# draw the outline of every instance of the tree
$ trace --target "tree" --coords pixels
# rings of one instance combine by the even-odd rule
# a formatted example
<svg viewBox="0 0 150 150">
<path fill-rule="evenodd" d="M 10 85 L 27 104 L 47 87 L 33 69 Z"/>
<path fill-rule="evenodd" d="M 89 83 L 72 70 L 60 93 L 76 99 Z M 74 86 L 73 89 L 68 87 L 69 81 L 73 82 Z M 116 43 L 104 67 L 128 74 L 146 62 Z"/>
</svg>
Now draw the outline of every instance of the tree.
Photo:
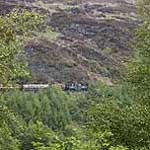
<svg viewBox="0 0 150 150">
<path fill-rule="evenodd" d="M 26 36 L 30 36 L 33 34 L 28 34 L 32 31 L 38 30 L 38 26 L 42 25 L 44 21 L 43 17 L 33 12 L 26 12 L 20 13 L 17 11 L 13 11 L 12 13 L 5 16 L 0 16 L 0 77 L 1 75 L 0 83 L 2 84 L 6 84 L 13 81 L 13 80 L 17 80 L 19 78 L 28 76 L 29 74 L 26 69 L 27 64 L 23 61 L 24 59 L 23 57 L 22 59 L 24 38 Z"/>
<path fill-rule="evenodd" d="M 134 57 L 129 65 L 127 73 L 127 83 L 130 90 L 129 95 L 130 101 L 134 101 L 129 105 L 120 105 L 120 101 L 116 102 L 116 97 L 113 96 L 108 102 L 108 97 L 104 96 L 105 102 L 103 103 L 99 103 L 91 109 L 89 116 L 91 119 L 90 127 L 96 132 L 104 130 L 110 130 L 113 135 L 113 144 L 120 145 L 124 145 L 128 148 L 134 150 L 139 150 L 143 149 L 145 150 L 150 148 L 150 135 L 149 137 L 150 129 L 149 127 L 150 123 L 150 66 L 150 6 L 150 0 L 139 1 L 139 11 L 141 16 L 142 22 L 135 35 L 135 43 L 134 47 L 135 49 L 135 53 Z"/>
<path fill-rule="evenodd" d="M 0 150 L 6 149 L 7 150 L 19 150 L 20 143 L 16 136 L 12 136 L 12 135 L 16 135 L 18 134 L 20 129 L 19 128 L 19 124 L 15 116 L 6 106 L 2 105 L 0 105 Z"/>
<path fill-rule="evenodd" d="M 22 54 L 24 39 L 25 35 L 26 36 L 32 31 L 38 30 L 37 26 L 39 26 L 43 24 L 44 20 L 44 18 L 38 14 L 33 12 L 23 12 L 13 11 L 13 12 L 5 16 L 0 16 L 0 84 L 2 84 L 6 85 L 15 81 L 19 78 L 21 78 L 29 75 L 29 74 L 26 69 L 26 65 L 22 60 Z M 17 150 L 18 148 L 18 142 L 16 138 L 15 140 L 14 133 L 14 126 L 10 126 L 10 125 L 15 123 L 16 118 L 10 110 L 4 105 L 3 106 L 0 102 L 0 149 Z"/>
<path fill-rule="evenodd" d="M 139 10 L 143 23 L 138 29 L 135 36 L 135 54 L 134 58 L 129 66 L 128 76 L 127 78 L 128 82 L 131 86 L 134 94 L 135 99 L 145 102 L 148 102 L 150 99 L 150 58 L 150 12 L 150 1 L 148 0 L 140 0 L 139 3 Z"/>
</svg>

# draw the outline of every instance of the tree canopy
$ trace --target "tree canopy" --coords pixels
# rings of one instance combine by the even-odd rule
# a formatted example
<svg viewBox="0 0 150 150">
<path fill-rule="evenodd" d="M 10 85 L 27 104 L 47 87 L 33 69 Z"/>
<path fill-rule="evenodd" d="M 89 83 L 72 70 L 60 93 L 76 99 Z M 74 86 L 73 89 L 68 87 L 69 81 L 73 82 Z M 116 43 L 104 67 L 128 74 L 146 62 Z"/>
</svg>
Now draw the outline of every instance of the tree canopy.
<svg viewBox="0 0 150 150">
<path fill-rule="evenodd" d="M 34 12 L 25 12 L 13 11 L 13 12 L 5 16 L 0 16 L 0 75 L 1 77 L 0 82 L 1 84 L 5 84 L 11 82 L 20 78 L 28 76 L 29 74 L 26 67 L 27 67 L 27 62 L 23 61 L 25 60 L 23 53 L 23 47 L 24 37 L 27 36 L 32 36 L 31 32 L 38 30 L 40 27 L 44 22 L 44 17 Z"/>
</svg>

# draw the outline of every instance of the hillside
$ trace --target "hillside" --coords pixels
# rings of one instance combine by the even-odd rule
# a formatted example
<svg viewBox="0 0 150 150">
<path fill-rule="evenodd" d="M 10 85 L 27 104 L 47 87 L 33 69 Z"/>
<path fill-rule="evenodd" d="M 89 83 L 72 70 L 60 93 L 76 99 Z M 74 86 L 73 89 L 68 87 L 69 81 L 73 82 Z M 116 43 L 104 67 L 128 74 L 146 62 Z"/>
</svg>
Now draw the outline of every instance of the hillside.
<svg viewBox="0 0 150 150">
<path fill-rule="evenodd" d="M 23 9 L 34 10 L 47 15 L 48 17 L 48 24 L 52 29 L 41 33 L 36 33 L 34 38 L 29 41 L 25 46 L 26 53 L 29 64 L 29 67 L 32 73 L 34 82 L 56 82 L 81 81 L 106 80 L 109 84 L 111 80 L 119 77 L 120 71 L 124 64 L 132 55 L 133 50 L 130 46 L 132 42 L 134 29 L 137 27 L 138 22 L 135 13 L 135 5 L 133 0 L 76 0 L 72 1 L 66 0 L 25 0 L 4 0 L 0 2 L 0 10 L 2 14 L 8 13 L 10 11 L 15 7 Z"/>
</svg>

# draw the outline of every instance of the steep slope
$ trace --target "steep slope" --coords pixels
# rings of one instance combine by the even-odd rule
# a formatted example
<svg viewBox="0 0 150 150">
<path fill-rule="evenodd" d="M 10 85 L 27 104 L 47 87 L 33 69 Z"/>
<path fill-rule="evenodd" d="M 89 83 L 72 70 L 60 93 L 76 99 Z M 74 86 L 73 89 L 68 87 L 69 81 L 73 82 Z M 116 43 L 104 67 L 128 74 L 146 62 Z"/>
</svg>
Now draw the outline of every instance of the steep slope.
<svg viewBox="0 0 150 150">
<path fill-rule="evenodd" d="M 90 81 L 97 80 L 114 79 L 118 77 L 123 63 L 127 61 L 132 54 L 132 48 L 130 47 L 134 30 L 137 26 L 138 22 L 135 12 L 135 5 L 133 0 L 70 0 L 26 0 L 4 0 L 1 4 L 0 10 L 3 14 L 15 7 L 20 7 L 26 9 L 38 11 L 41 13 L 48 15 L 48 25 L 51 26 L 53 32 L 46 32 L 42 34 L 37 34 L 35 38 L 30 41 L 25 47 L 29 63 L 29 67 L 33 75 L 33 80 L 40 82 L 56 82 L 79 81 Z"/>
</svg>

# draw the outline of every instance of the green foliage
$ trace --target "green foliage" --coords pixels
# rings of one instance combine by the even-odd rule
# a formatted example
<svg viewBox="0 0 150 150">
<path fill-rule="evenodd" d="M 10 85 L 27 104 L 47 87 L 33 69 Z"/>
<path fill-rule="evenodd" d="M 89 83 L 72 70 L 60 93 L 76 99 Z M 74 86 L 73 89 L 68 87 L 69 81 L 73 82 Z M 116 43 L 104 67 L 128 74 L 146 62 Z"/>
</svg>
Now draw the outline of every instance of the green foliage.
<svg viewBox="0 0 150 150">
<path fill-rule="evenodd" d="M 94 102 L 94 104 L 89 110 L 88 114 L 89 118 L 88 127 L 96 133 L 103 131 L 103 132 L 107 131 L 111 131 L 112 135 L 112 143 L 116 146 L 109 149 L 117 149 L 117 146 L 117 145 L 122 145 L 126 147 L 131 150 L 144 149 L 149 149 L 150 141 L 150 135 L 149 137 L 150 129 L 149 127 L 150 123 L 150 110 L 149 112 L 150 104 L 149 102 L 150 98 L 150 57 L 150 23 L 149 18 L 145 17 L 143 25 L 138 29 L 136 33 L 135 50 L 136 50 L 134 59 L 133 59 L 128 68 L 127 83 L 121 86 L 121 89 L 113 87 L 111 95 L 109 96 L 101 92 L 100 96 L 97 96 L 97 94 L 92 94 L 94 90 L 90 94 L 91 98 L 95 100 L 97 99 L 97 103 Z M 107 94 L 109 90 L 105 90 Z M 147 13 L 148 17 L 150 15 Z M 122 148 L 120 146 L 118 148 Z"/>
<path fill-rule="evenodd" d="M 43 144 L 39 143 L 33 143 L 35 147 L 35 150 L 78 150 L 79 148 L 79 146 L 76 146 L 80 143 L 79 142 L 76 138 L 73 137 L 71 138 L 66 139 L 66 141 L 62 141 L 57 139 L 57 143 L 56 140 L 54 144 L 53 142 L 50 146 L 44 146 Z"/>
<path fill-rule="evenodd" d="M 148 0 L 137 0 L 137 4 L 138 8 L 137 6 L 139 14 L 142 20 L 144 19 L 148 20 L 146 19 L 150 19 L 149 17 L 150 15 L 150 6 L 149 8 L 150 4 L 150 1 Z"/>
<path fill-rule="evenodd" d="M 16 91 L 8 94 L 9 93 L 4 94 L 2 97 L 4 104 L 8 106 L 9 108 L 14 110 L 28 123 L 32 122 L 36 122 L 37 120 L 41 121 L 46 125 L 50 127 L 54 130 L 59 130 L 64 129 L 64 128 L 71 120 L 69 112 L 68 105 L 69 97 L 61 90 L 56 88 L 52 88 L 46 91 L 42 91 L 38 93 L 30 92 L 28 93 Z"/>
<path fill-rule="evenodd" d="M 27 77 L 29 74 L 26 69 L 27 64 L 23 61 L 24 59 L 23 57 L 22 59 L 23 46 L 23 42 L 24 36 L 26 36 L 32 33 L 32 31 L 36 31 L 39 29 L 36 27 L 40 27 L 43 24 L 44 18 L 36 13 L 32 12 L 33 13 L 27 12 L 20 13 L 16 11 L 13 11 L 12 13 L 5 16 L 6 17 L 0 16 L 0 74 L 1 78 L 0 81 L 1 85 L 2 83 L 6 84 L 11 81 L 14 80 L 16 80 L 23 77 Z"/>
<path fill-rule="evenodd" d="M 8 85 L 6 84 L 11 83 L 13 81 L 17 82 L 19 78 L 27 77 L 29 74 L 26 68 L 27 64 L 23 61 L 24 59 L 22 58 L 23 54 L 22 52 L 23 42 L 23 37 L 32 31 L 37 30 L 37 26 L 40 26 L 44 18 L 36 13 L 32 13 L 26 12 L 20 13 L 16 11 L 14 11 L 10 14 L 5 16 L 0 16 L 0 84 Z M 15 133 L 14 123 L 16 127 L 17 126 L 16 122 L 16 118 L 10 110 L 4 105 L 0 104 L 0 149 L 4 150 L 15 150 L 19 149 L 19 142 L 17 139 L 14 135 L 17 135 L 16 131 Z"/>
<path fill-rule="evenodd" d="M 148 12 L 147 9 L 149 10 L 150 9 L 150 2 L 146 0 L 140 0 L 139 3 L 140 13 L 142 17 L 143 21 L 143 23 L 139 29 L 137 31 L 135 37 L 135 46 L 134 44 L 135 50 L 135 56 L 132 62 L 130 63 L 128 71 L 127 80 L 130 85 L 133 88 L 130 90 L 134 90 L 132 92 L 134 95 L 135 99 L 142 102 L 142 103 L 146 103 L 149 101 L 150 97 L 150 58 L 150 18 L 149 20 L 150 16 L 149 11 Z"/>
<path fill-rule="evenodd" d="M 17 119 L 17 117 L 15 117 L 14 113 L 9 110 L 6 106 L 2 105 L 0 105 L 0 150 L 5 150 L 3 149 L 10 150 L 19 150 L 20 143 L 18 139 L 17 140 L 17 136 L 12 136 L 15 135 L 16 135 L 20 133 L 20 129 L 21 127 Z"/>
<path fill-rule="evenodd" d="M 90 108 L 97 103 L 99 103 L 103 102 L 106 98 L 107 97 L 111 99 L 112 96 L 115 95 L 115 94 L 112 89 L 113 88 L 110 88 L 103 83 L 102 82 L 98 82 L 94 84 L 90 84 L 88 92 L 85 95 L 84 93 L 82 94 L 79 93 L 75 94 L 69 94 L 70 97 L 69 102 L 69 109 L 73 120 L 79 123 L 79 124 L 83 124 L 86 123 L 87 119 L 88 119 L 87 114 L 87 112 L 89 109 Z"/>
<path fill-rule="evenodd" d="M 71 93 L 66 93 L 55 87 L 53 87 L 46 91 L 35 92 L 11 91 L 4 94 L 0 97 L 0 150 L 82 150 L 146 150 L 150 149 L 150 91 L 150 23 L 148 7 L 144 7 L 150 4 L 148 0 L 142 0 L 140 10 L 143 17 L 143 24 L 136 33 L 136 37 L 135 48 L 136 52 L 133 60 L 129 66 L 127 76 L 126 82 L 121 85 L 117 85 L 110 87 L 100 82 L 90 86 L 89 92 L 81 94 Z M 20 61 L 20 57 L 23 56 L 22 51 L 22 46 L 26 37 L 32 37 L 32 31 L 37 33 L 44 26 L 44 18 L 33 12 L 24 12 L 22 13 L 15 11 L 4 17 L 0 16 L 0 77 L 1 75 L 0 83 L 4 83 L 6 84 L 10 81 L 17 81 L 18 78 L 28 75 L 24 62 Z"/>
<path fill-rule="evenodd" d="M 95 107 L 92 108 L 89 114 L 89 118 L 90 117 L 92 121 L 89 125 L 95 132 L 109 130 L 112 132 L 113 136 L 113 143 L 116 145 L 125 145 L 129 148 L 136 149 L 137 146 L 140 147 L 148 146 L 150 143 L 150 138 L 149 136 L 150 130 L 149 126 L 150 122 L 150 114 L 149 107 L 145 107 L 144 105 L 135 105 L 125 108 L 119 107 L 119 105 L 115 102 L 106 102 L 108 103 L 99 104 Z"/>
<path fill-rule="evenodd" d="M 12 134 L 9 130 L 9 128 L 5 127 L 1 127 L 0 130 L 0 138 L 1 136 L 0 141 L 0 150 L 5 150 L 3 149 L 8 150 L 19 150 L 20 149 L 20 145 L 19 140 L 18 140 L 13 137 L 12 138 Z"/>
<path fill-rule="evenodd" d="M 124 93 L 124 91 L 128 91 L 125 87 L 117 88 L 112 89 L 104 85 L 100 85 L 98 84 L 95 90 L 93 89 L 87 93 L 83 95 L 77 94 L 68 94 L 56 88 L 52 88 L 47 91 L 43 91 L 35 93 L 29 92 L 18 92 L 20 91 L 6 93 L 1 98 L 1 102 L 3 101 L 8 107 L 14 110 L 23 118 L 23 122 L 27 122 L 24 125 L 24 132 L 17 137 L 18 140 L 20 140 L 22 149 L 29 150 L 27 149 L 44 150 L 129 150 L 135 150 L 148 149 L 150 144 L 150 140 L 149 136 L 150 130 L 149 126 L 150 122 L 150 111 L 149 107 L 144 105 L 132 103 L 125 103 L 126 99 L 128 102 L 131 97 Z M 101 94 L 96 96 L 93 94 L 98 88 L 100 93 L 100 87 L 105 87 L 101 90 Z M 79 122 L 80 114 L 84 119 Z M 77 116 L 75 109 L 79 111 Z M 74 122 L 71 122 L 71 117 L 72 117 Z M 90 102 L 86 103 L 86 100 Z M 77 101 L 75 104 L 75 99 Z M 91 103 L 92 99 L 94 101 Z"/>
<path fill-rule="evenodd" d="M 41 147 L 41 148 L 45 146 L 46 147 L 50 146 L 48 145 L 52 145 L 55 144 L 57 142 L 58 144 L 58 138 L 56 134 L 49 128 L 46 126 L 44 126 L 42 122 L 40 122 L 36 121 L 38 122 L 34 123 L 29 124 L 29 125 L 24 132 L 24 134 L 22 138 L 23 143 L 22 148 L 26 150 L 27 149 L 39 149 L 36 147 Z"/>
<path fill-rule="evenodd" d="M 25 133 L 22 140 L 23 142 L 22 149 L 27 150 L 27 149 L 42 150 L 76 150 L 74 149 L 78 146 L 79 142 L 75 137 L 71 137 L 65 138 L 62 140 L 57 133 L 56 133 L 49 128 L 47 127 L 49 126 L 44 126 L 42 122 L 37 122 L 34 124 L 30 124 L 26 130 L 24 131 Z"/>
<path fill-rule="evenodd" d="M 117 146 L 115 147 L 110 147 L 110 149 L 108 150 L 128 150 L 128 148 L 121 146 Z"/>
</svg>

